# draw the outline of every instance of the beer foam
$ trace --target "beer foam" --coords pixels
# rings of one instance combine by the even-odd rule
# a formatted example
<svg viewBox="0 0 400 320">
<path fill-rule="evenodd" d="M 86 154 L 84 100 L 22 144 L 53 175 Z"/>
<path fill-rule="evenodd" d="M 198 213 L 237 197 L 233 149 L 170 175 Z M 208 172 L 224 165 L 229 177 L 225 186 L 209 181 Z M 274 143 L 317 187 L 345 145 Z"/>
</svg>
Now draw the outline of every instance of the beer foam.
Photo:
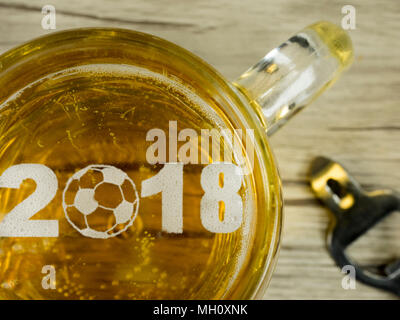
<svg viewBox="0 0 400 320">
<path fill-rule="evenodd" d="M 195 106 L 199 108 L 197 111 L 211 121 L 216 128 L 225 128 L 226 126 L 214 110 L 199 96 L 190 88 L 186 85 L 178 78 L 173 75 L 169 75 L 167 76 L 141 67 L 124 64 L 89 64 L 87 65 L 79 66 L 63 70 L 66 72 L 77 73 L 84 72 L 96 74 L 102 76 L 114 76 L 130 78 L 133 77 L 145 78 L 154 80 L 181 94 Z"/>
<path fill-rule="evenodd" d="M 124 64 L 88 64 L 86 65 L 78 66 L 64 69 L 47 75 L 34 81 L 16 92 L 6 99 L 0 106 L 0 110 L 8 106 L 13 101 L 17 99 L 22 95 L 24 91 L 50 79 L 55 80 L 67 76 L 83 73 L 89 73 L 101 76 L 114 76 L 130 78 L 135 77 L 151 79 L 157 81 L 162 84 L 181 94 L 187 98 L 194 106 L 198 107 L 198 112 L 212 122 L 214 126 L 220 129 L 227 127 L 224 123 L 213 109 L 200 97 L 196 94 L 188 87 L 183 84 L 177 77 L 170 75 L 169 77 L 149 70 L 141 67 Z"/>
</svg>

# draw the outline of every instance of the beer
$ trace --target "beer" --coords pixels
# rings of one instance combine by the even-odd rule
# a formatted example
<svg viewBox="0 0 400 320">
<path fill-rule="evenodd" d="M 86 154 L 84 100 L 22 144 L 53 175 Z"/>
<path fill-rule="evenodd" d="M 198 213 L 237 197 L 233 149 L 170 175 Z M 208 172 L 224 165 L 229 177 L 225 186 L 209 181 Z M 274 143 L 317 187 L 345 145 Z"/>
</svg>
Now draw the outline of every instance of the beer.
<svg viewBox="0 0 400 320">
<path fill-rule="evenodd" d="M 149 164 L 145 154 L 153 142 L 145 139 L 151 129 L 157 128 L 164 131 L 168 142 L 171 120 L 177 127 L 177 131 L 191 127 L 198 135 L 198 145 L 201 146 L 201 129 L 234 129 L 221 106 L 204 101 L 195 94 L 197 88 L 187 89 L 175 79 L 137 67 L 117 64 L 89 64 L 84 66 L 72 67 L 47 76 L 18 92 L 1 105 L 0 160 L 0 173 L 15 164 L 32 163 L 45 165 L 55 173 L 59 185 L 54 200 L 30 218 L 34 220 L 59 220 L 58 237 L 1 237 L 0 242 L 0 298 L 7 299 L 162 299 L 223 298 L 241 275 L 243 265 L 247 263 L 247 253 L 252 249 L 254 238 L 248 232 L 255 223 L 257 209 L 254 174 L 243 175 L 243 180 L 238 194 L 243 202 L 243 222 L 236 231 L 227 233 L 210 232 L 202 225 L 200 212 L 201 200 L 204 194 L 201 184 L 201 172 L 208 164 L 190 163 L 183 165 L 183 233 L 167 233 L 162 229 L 162 193 L 141 198 L 136 217 L 132 224 L 122 232 L 104 239 L 87 237 L 79 232 L 66 220 L 67 215 L 77 226 L 80 213 L 71 205 L 65 210 L 61 204 L 65 201 L 73 203 L 77 188 L 67 187 L 68 181 L 76 173 L 92 164 L 113 166 L 126 173 L 140 196 L 141 182 L 154 176 L 164 167 L 161 163 Z M 26 178 L 17 189 L 0 188 L 0 218 L 4 218 L 19 204 L 35 193 L 35 181 Z M 88 226 L 101 232 L 109 230 L 115 222 L 109 212 L 86 215 Z M 121 202 L 120 190 L 109 185 L 95 191 L 111 208 Z M 42 282 L 44 265 L 55 269 L 54 289 L 44 289 Z M 85 183 L 87 188 L 96 184 L 96 172 L 92 170 Z M 207 156 L 213 162 L 210 151 L 200 149 L 198 156 Z M 221 152 L 227 149 L 238 152 L 222 140 Z M 126 197 L 136 198 L 132 187 Z M 185 142 L 177 141 L 177 151 Z M 225 204 L 220 204 L 221 215 Z"/>
</svg>

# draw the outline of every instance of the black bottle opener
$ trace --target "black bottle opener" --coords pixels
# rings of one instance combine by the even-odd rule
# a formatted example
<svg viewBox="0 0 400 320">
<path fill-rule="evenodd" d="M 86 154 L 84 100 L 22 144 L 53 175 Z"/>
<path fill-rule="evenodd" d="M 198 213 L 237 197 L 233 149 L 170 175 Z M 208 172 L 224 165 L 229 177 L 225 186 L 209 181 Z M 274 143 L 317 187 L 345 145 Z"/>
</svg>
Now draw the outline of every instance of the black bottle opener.
<svg viewBox="0 0 400 320">
<path fill-rule="evenodd" d="M 364 191 L 354 178 L 338 163 L 324 157 L 318 157 L 312 161 L 310 179 L 311 187 L 317 196 L 333 213 L 333 220 L 327 235 L 327 242 L 330 253 L 338 266 L 342 268 L 346 265 L 352 265 L 356 273 L 356 279 L 365 284 L 388 291 L 400 296 L 400 259 L 392 263 L 381 266 L 377 266 L 373 273 L 368 267 L 368 270 L 350 259 L 346 254 L 347 247 L 371 228 L 384 217 L 397 210 L 400 210 L 400 197 L 392 191 L 382 190 L 370 192 Z"/>
</svg>

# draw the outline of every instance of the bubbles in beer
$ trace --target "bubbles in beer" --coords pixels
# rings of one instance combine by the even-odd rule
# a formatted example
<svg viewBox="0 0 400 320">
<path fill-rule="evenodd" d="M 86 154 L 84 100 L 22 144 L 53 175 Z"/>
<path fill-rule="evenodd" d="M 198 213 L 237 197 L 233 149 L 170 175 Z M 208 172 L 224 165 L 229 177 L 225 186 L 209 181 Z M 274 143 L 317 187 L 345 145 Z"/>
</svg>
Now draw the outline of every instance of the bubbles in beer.
<svg viewBox="0 0 400 320">
<path fill-rule="evenodd" d="M 162 194 L 140 198 L 141 182 L 154 176 L 163 168 L 163 164 L 149 164 L 146 160 L 146 150 L 152 143 L 145 140 L 147 132 L 156 127 L 168 133 L 169 120 L 177 121 L 178 129 L 193 128 L 200 137 L 202 129 L 225 128 L 228 121 L 195 94 L 196 88 L 189 89 L 168 77 L 130 66 L 106 65 L 95 64 L 61 71 L 36 81 L 3 103 L 0 110 L 0 173 L 16 163 L 41 163 L 54 171 L 58 180 L 58 188 L 55 198 L 31 219 L 55 219 L 59 221 L 59 237 L 12 237 L 0 239 L 0 298 L 31 299 L 180 299 L 221 297 L 238 275 L 240 260 L 250 245 L 251 237 L 242 233 L 249 228 L 254 209 L 251 175 L 245 177 L 238 194 L 244 202 L 244 213 L 243 227 L 232 233 L 224 234 L 211 233 L 203 227 L 200 218 L 200 203 L 204 193 L 200 184 L 200 176 L 205 164 L 186 164 L 183 169 L 183 232 L 179 234 L 162 232 Z M 36 187 L 35 182 L 28 179 L 22 183 L 19 189 L 0 189 L 0 219 L 4 218 L 13 208 L 33 193 Z M 41 282 L 43 275 L 41 271 L 44 265 L 54 266 L 56 273 L 56 290 L 42 289 Z"/>
</svg>

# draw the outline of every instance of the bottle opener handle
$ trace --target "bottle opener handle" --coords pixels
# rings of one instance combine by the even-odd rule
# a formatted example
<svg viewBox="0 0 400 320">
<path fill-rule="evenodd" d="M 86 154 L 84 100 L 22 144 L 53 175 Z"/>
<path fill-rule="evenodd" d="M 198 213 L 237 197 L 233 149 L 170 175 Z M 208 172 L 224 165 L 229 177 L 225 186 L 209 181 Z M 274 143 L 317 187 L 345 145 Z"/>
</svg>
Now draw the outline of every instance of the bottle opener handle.
<svg viewBox="0 0 400 320">
<path fill-rule="evenodd" d="M 338 163 L 324 157 L 318 157 L 312 161 L 310 179 L 311 188 L 316 195 L 333 213 L 333 220 L 327 235 L 327 245 L 332 257 L 341 269 L 346 265 L 352 265 L 356 272 L 356 279 L 365 284 L 388 291 L 400 296 L 400 259 L 387 265 L 377 266 L 372 273 L 369 267 L 368 270 L 349 258 L 346 253 L 347 247 L 374 226 L 382 219 L 391 213 L 400 210 L 400 197 L 395 192 L 387 190 L 381 190 L 370 192 L 364 191 L 354 178 Z"/>
</svg>

